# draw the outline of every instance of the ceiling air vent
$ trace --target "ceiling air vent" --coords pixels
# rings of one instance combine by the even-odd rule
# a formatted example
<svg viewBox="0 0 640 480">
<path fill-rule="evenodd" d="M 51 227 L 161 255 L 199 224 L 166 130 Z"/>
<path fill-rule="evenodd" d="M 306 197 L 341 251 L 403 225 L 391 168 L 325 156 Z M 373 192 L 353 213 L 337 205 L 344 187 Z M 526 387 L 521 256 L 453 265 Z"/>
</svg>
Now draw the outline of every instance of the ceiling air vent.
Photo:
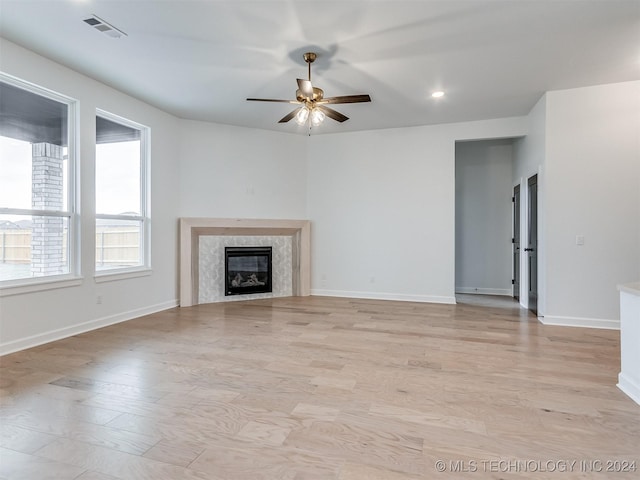
<svg viewBox="0 0 640 480">
<path fill-rule="evenodd" d="M 92 16 L 83 20 L 86 23 L 101 32 L 113 38 L 119 38 L 123 36 L 127 36 L 127 34 L 121 30 L 117 28 L 95 15 Z"/>
</svg>

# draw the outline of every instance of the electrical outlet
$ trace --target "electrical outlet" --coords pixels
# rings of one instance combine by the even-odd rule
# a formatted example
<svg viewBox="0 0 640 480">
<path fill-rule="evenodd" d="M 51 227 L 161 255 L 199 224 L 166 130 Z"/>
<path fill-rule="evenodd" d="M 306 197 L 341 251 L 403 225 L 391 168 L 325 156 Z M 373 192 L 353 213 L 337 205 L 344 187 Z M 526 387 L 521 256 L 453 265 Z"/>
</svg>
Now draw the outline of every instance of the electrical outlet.
<svg viewBox="0 0 640 480">
<path fill-rule="evenodd" d="M 96 304 L 101 305 L 103 300 L 103 299 L 102 295 L 98 295 L 96 298 Z"/>
</svg>

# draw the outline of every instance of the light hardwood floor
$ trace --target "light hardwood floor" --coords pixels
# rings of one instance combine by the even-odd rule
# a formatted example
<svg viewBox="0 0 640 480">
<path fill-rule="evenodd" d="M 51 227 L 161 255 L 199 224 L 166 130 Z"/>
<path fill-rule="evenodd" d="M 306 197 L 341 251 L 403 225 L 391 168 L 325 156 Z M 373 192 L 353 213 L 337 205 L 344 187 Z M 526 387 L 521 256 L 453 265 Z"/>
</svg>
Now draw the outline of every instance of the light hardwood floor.
<svg viewBox="0 0 640 480">
<path fill-rule="evenodd" d="M 1 361 L 0 479 L 79 480 L 286 479 L 393 480 L 427 478 L 616 478 L 640 477 L 640 408 L 615 387 L 619 366 L 619 333 L 615 331 L 544 326 L 527 312 L 510 303 L 495 307 L 461 303 L 457 306 L 317 297 L 288 298 L 225 303 L 170 310 L 3 357 Z M 627 462 L 636 462 L 637 472 L 617 473 Z"/>
</svg>

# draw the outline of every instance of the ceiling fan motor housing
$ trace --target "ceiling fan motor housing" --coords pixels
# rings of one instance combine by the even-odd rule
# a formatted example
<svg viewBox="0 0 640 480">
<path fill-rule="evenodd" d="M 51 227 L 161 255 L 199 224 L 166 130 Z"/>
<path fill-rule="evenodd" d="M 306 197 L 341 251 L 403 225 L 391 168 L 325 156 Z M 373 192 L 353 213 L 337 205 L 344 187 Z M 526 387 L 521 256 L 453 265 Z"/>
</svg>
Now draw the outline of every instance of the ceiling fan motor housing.
<svg viewBox="0 0 640 480">
<path fill-rule="evenodd" d="M 318 101 L 323 99 L 324 92 L 321 88 L 313 87 L 313 94 L 311 98 L 308 97 L 299 89 L 296 90 L 296 99 L 301 102 L 313 102 Z"/>
</svg>

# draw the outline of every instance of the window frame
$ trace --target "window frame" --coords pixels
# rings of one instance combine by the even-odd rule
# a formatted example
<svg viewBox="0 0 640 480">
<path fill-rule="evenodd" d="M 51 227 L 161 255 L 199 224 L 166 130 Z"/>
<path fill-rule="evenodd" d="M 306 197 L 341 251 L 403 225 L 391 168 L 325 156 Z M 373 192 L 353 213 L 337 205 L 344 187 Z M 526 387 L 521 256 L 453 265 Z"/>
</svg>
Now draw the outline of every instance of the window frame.
<svg viewBox="0 0 640 480">
<path fill-rule="evenodd" d="M 79 187 L 79 148 L 78 144 L 79 118 L 79 101 L 73 98 L 0 71 L 0 81 L 33 94 L 58 102 L 67 106 L 67 179 L 68 185 L 66 190 L 67 210 L 49 210 L 0 207 L 0 214 L 9 215 L 41 216 L 50 217 L 62 217 L 67 218 L 68 226 L 67 252 L 68 260 L 68 273 L 19 278 L 0 281 L 0 297 L 70 286 L 80 285 L 82 280 L 80 272 L 81 262 L 80 222 Z"/>
<path fill-rule="evenodd" d="M 150 127 L 102 109 L 96 108 L 95 118 L 100 117 L 115 123 L 138 130 L 140 134 L 140 215 L 99 214 L 96 210 L 94 218 L 94 259 L 93 263 L 94 273 L 94 280 L 98 283 L 149 275 L 151 271 L 151 248 L 150 169 L 150 151 L 151 131 Z M 98 270 L 95 255 L 96 246 L 95 241 L 96 224 L 98 219 L 140 221 L 140 234 L 139 243 L 141 264 L 134 266 L 120 267 Z M 94 183 L 94 205 L 97 204 L 97 190 Z M 96 137 L 94 155 L 94 160 L 97 160 L 97 139 Z M 97 176 L 97 172 L 94 172 L 94 180 Z"/>
</svg>

